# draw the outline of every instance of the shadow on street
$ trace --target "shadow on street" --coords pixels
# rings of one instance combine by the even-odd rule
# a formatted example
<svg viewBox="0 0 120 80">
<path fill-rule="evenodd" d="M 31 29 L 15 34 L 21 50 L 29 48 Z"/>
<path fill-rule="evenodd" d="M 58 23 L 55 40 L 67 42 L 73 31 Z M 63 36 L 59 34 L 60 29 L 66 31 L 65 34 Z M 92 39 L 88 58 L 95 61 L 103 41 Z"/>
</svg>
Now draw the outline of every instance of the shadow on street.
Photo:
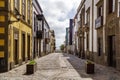
<svg viewBox="0 0 120 80">
<path fill-rule="evenodd" d="M 114 69 L 114 68 L 102 66 L 102 65 L 95 64 L 95 73 L 93 74 L 87 74 L 85 71 L 85 62 L 86 60 L 81 59 L 73 55 L 69 54 L 64 54 L 63 53 L 64 57 L 68 57 L 67 60 L 71 65 L 71 66 L 73 66 L 68 68 L 73 68 L 77 71 L 80 76 L 80 77 L 84 78 L 88 80 L 120 80 L 120 72 Z"/>
</svg>

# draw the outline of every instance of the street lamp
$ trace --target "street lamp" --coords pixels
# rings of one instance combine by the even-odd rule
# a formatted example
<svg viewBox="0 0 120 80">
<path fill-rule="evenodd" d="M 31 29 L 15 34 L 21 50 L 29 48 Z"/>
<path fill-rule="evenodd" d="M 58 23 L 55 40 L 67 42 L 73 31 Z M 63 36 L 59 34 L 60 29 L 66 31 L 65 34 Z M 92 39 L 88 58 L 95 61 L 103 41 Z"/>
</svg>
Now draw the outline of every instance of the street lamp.
<svg viewBox="0 0 120 80">
<path fill-rule="evenodd" d="M 20 16 L 22 15 L 18 14 L 15 16 L 17 17 L 17 21 L 21 20 L 20 19 Z"/>
<path fill-rule="evenodd" d="M 20 21 L 20 18 L 21 16 L 19 12 L 17 15 L 16 13 L 16 19 L 18 20 L 13 21 L 9 20 L 9 24 L 13 24 L 12 23 Z"/>
</svg>

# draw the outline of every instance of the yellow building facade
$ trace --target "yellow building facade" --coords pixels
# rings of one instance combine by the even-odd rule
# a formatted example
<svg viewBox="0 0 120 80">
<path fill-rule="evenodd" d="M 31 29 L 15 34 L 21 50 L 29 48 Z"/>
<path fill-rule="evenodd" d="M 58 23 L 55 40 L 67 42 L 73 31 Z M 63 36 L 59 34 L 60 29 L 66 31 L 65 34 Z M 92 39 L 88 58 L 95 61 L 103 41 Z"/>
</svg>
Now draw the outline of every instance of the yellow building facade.
<svg viewBox="0 0 120 80">
<path fill-rule="evenodd" d="M 0 72 L 8 71 L 9 70 L 15 67 L 15 66 L 23 64 L 23 62 L 26 62 L 32 58 L 32 0 L 0 0 Z"/>
</svg>

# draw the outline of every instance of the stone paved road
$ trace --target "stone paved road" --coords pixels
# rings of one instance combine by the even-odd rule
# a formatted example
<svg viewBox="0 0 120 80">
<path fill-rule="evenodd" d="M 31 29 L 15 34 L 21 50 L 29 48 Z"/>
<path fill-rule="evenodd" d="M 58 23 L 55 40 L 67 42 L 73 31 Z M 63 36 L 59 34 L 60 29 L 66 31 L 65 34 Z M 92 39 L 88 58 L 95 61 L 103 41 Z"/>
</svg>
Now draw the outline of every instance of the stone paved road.
<svg viewBox="0 0 120 80">
<path fill-rule="evenodd" d="M 120 72 L 114 69 L 109 67 L 105 67 L 97 64 L 95 66 L 95 74 L 89 75 L 85 73 L 85 60 L 82 60 L 72 55 L 66 54 L 57 53 L 53 53 L 38 59 L 36 59 L 38 68 L 36 73 L 32 75 L 25 75 L 26 64 L 25 64 L 10 71 L 5 73 L 0 73 L 0 80 L 120 80 Z"/>
</svg>

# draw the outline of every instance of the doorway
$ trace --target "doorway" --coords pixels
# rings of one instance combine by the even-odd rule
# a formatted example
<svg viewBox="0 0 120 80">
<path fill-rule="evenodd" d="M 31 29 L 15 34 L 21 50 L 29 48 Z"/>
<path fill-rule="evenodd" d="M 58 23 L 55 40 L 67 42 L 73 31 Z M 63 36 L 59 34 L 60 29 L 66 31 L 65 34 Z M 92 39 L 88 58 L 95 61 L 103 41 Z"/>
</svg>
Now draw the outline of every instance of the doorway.
<svg viewBox="0 0 120 80">
<path fill-rule="evenodd" d="M 28 41 L 27 46 L 27 56 L 29 61 L 30 59 L 30 36 L 28 35 L 27 41 L 28 39 L 27 43 Z"/>
<path fill-rule="evenodd" d="M 112 67 L 116 67 L 116 53 L 115 46 L 116 48 L 115 41 L 115 36 L 109 36 L 108 39 L 108 65 Z"/>
<path fill-rule="evenodd" d="M 25 61 L 25 45 L 26 47 L 25 40 L 25 34 L 22 34 L 22 60 Z"/>
<path fill-rule="evenodd" d="M 19 60 L 18 53 L 18 40 L 16 39 L 14 39 L 14 61 L 16 66 L 18 63 L 18 58 Z"/>
</svg>

